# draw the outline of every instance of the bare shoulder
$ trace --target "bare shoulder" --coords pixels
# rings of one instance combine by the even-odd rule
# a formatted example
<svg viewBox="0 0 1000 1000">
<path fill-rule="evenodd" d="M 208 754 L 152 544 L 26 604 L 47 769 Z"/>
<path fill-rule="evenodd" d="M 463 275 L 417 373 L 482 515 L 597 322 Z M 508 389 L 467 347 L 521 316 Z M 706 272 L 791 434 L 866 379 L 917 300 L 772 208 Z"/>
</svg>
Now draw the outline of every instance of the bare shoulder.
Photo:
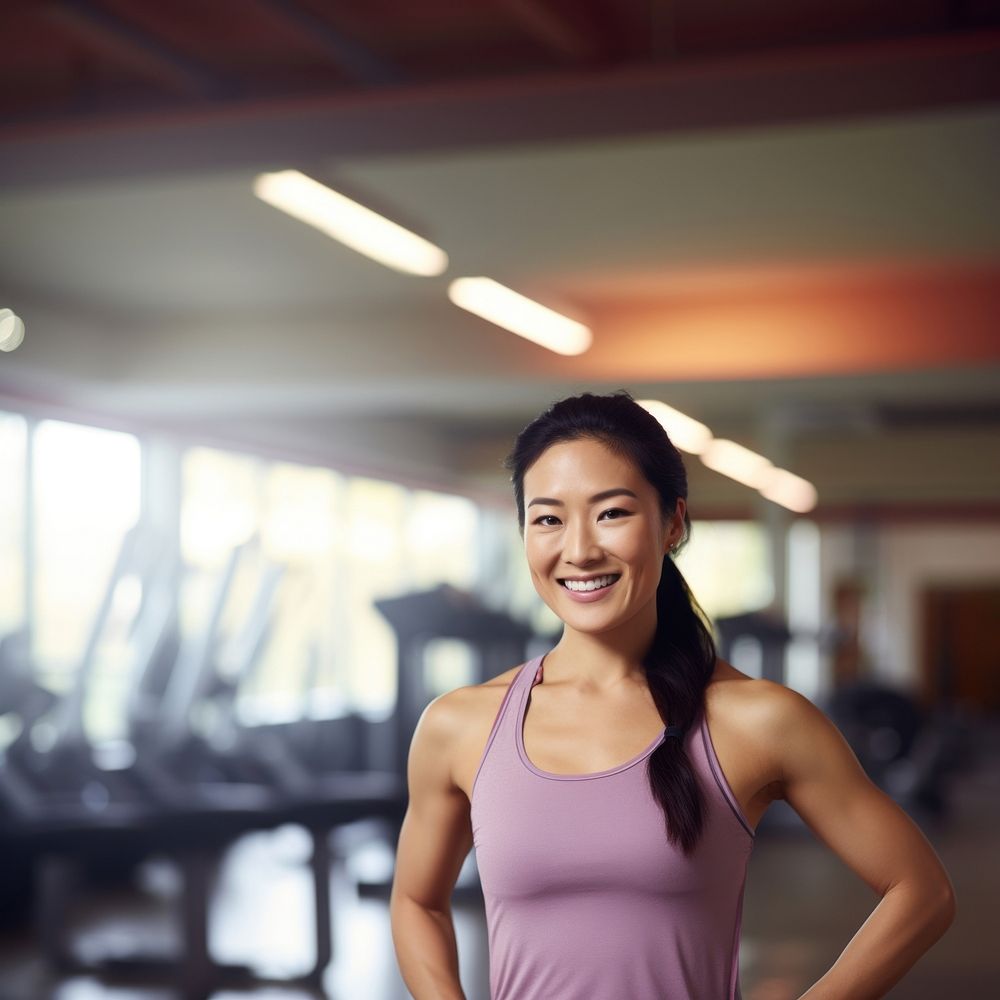
<svg viewBox="0 0 1000 1000">
<path fill-rule="evenodd" d="M 510 686 L 524 665 L 520 664 L 479 684 L 469 685 L 455 690 L 452 694 L 456 696 L 455 701 L 462 708 L 464 717 L 474 730 L 480 728 L 485 723 L 488 731 Z"/>
<path fill-rule="evenodd" d="M 774 780 L 787 775 L 789 758 L 810 753 L 817 747 L 829 747 L 831 742 L 843 742 L 839 732 L 822 710 L 806 697 L 792 688 L 773 681 L 750 677 L 720 658 L 706 691 L 706 711 L 713 729 L 722 732 L 722 738 L 749 751 L 756 757 L 759 768 Z"/>
<path fill-rule="evenodd" d="M 460 725 L 473 719 L 478 715 L 498 709 L 510 685 L 521 668 L 519 665 L 481 683 L 462 686 L 438 696 L 431 704 L 436 705 L 436 714 L 447 719 L 454 724 Z"/>
<path fill-rule="evenodd" d="M 765 723 L 767 731 L 773 731 L 774 726 L 781 726 L 803 721 L 819 711 L 813 703 L 795 690 L 774 681 L 751 677 L 722 659 L 717 659 L 715 669 L 706 689 L 706 701 L 719 712 L 746 720 L 746 724 L 756 727 Z"/>
<path fill-rule="evenodd" d="M 798 692 L 772 681 L 750 676 L 720 658 L 705 691 L 705 711 L 713 742 L 731 783 L 744 798 L 749 810 L 763 809 L 765 803 L 784 797 L 784 779 L 786 774 L 785 749 L 789 744 L 787 733 L 812 713 L 823 714 Z"/>
<path fill-rule="evenodd" d="M 741 721 L 752 722 L 747 713 L 754 715 L 765 710 L 775 697 L 781 697 L 777 689 L 782 686 L 769 681 L 754 678 L 739 670 L 723 659 L 719 658 L 705 691 L 706 707 L 709 715 L 717 718 L 726 725 L 738 725 Z"/>
<path fill-rule="evenodd" d="M 448 755 L 454 783 L 470 797 L 473 780 L 494 720 L 506 693 L 523 664 L 514 667 L 481 683 L 459 687 L 435 698 L 425 710 L 425 714 L 433 715 L 435 730 L 441 734 L 439 745 Z"/>
</svg>

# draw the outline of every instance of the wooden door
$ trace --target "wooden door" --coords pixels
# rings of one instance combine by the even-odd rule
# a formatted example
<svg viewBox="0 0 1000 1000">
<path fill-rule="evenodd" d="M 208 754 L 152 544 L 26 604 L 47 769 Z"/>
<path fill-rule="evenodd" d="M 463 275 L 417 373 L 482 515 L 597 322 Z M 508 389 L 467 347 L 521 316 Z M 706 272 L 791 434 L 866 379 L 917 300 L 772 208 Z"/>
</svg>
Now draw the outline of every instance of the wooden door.
<svg viewBox="0 0 1000 1000">
<path fill-rule="evenodd" d="M 1000 713 L 1000 582 L 979 585 L 931 586 L 924 589 L 922 603 L 923 640 L 921 653 L 922 665 L 922 696 L 929 706 L 944 702 L 956 702 L 988 712 Z"/>
</svg>

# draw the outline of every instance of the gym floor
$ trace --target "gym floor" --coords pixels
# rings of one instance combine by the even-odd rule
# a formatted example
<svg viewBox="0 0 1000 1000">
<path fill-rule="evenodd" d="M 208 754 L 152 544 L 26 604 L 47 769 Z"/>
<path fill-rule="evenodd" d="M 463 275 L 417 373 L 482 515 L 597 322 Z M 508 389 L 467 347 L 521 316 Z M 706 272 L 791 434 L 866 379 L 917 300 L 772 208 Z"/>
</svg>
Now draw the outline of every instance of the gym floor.
<svg viewBox="0 0 1000 1000">
<path fill-rule="evenodd" d="M 875 904 L 875 896 L 807 831 L 761 833 L 751 860 L 744 906 L 741 971 L 744 1000 L 793 1000 L 832 963 Z M 953 815 L 945 827 L 925 830 L 953 876 L 960 914 L 948 933 L 889 995 L 895 1000 L 935 1000 L 953 994 L 973 999 L 993 995 L 1000 970 L 995 934 L 996 899 L 1000 899 L 1000 738 L 991 732 L 988 755 L 974 773 L 964 774 L 952 790 Z M 236 961 L 251 956 L 277 977 L 292 974 L 310 965 L 312 932 L 309 876 L 302 862 L 309 849 L 308 838 L 296 827 L 246 837 L 233 847 L 221 871 L 210 933 L 215 956 Z M 391 851 L 372 841 L 369 830 L 358 829 L 337 835 L 340 859 L 333 867 L 334 959 L 325 976 L 325 995 L 333 1000 L 408 1000 L 395 961 L 385 900 L 355 892 L 355 878 L 378 879 L 391 863 Z M 93 894 L 74 916 L 75 942 L 81 952 L 117 938 L 156 941 L 170 934 L 172 871 L 165 865 L 145 871 L 145 892 Z M 164 987 L 106 986 L 89 977 L 53 978 L 28 932 L 0 938 L 0 1000 L 174 1000 L 176 994 Z M 464 902 L 454 906 L 462 979 L 469 1000 L 488 999 L 488 957 L 482 904 Z M 302 1000 L 314 994 L 291 988 L 263 987 L 254 991 L 217 993 L 212 1000 L 237 1000 L 241 997 Z"/>
</svg>

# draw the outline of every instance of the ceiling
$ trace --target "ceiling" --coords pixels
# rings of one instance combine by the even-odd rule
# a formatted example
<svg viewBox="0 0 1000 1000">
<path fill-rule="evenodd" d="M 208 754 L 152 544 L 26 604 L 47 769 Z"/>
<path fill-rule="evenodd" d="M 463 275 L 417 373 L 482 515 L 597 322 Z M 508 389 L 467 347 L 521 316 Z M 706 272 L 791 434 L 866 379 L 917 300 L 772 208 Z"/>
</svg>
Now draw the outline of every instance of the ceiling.
<svg viewBox="0 0 1000 1000">
<path fill-rule="evenodd" d="M 816 483 L 822 516 L 1000 515 L 1000 196 L 1000 3 L 749 0 L 745 3 L 499 0 L 475 4 L 269 0 L 173 2 L 8 2 L 0 12 L 6 55 L 0 74 L 0 302 L 23 316 L 28 334 L 20 350 L 0 356 L 0 403 L 286 454 L 507 500 L 500 462 L 517 430 L 549 401 L 583 389 L 659 397 Z M 450 254 L 449 272 L 433 280 L 394 273 L 255 200 L 250 183 L 259 170 L 298 167 L 433 240 Z M 444 294 L 453 277 L 485 274 L 589 322 L 596 342 L 584 356 L 561 358 L 454 308 Z M 702 512 L 745 517 L 755 499 L 691 458 L 688 471 Z"/>
</svg>

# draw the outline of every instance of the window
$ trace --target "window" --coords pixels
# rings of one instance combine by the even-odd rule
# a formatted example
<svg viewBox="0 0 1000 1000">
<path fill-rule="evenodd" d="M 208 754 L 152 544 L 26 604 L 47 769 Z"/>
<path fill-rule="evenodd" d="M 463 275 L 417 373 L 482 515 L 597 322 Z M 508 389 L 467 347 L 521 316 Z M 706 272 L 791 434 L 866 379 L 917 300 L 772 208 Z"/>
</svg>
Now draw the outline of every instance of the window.
<svg viewBox="0 0 1000 1000">
<path fill-rule="evenodd" d="M 172 559 L 177 545 L 183 566 L 178 595 L 181 640 L 190 643 L 204 634 L 215 600 L 222 600 L 213 668 L 237 690 L 237 711 L 247 722 L 331 715 L 355 708 L 378 715 L 392 709 L 396 695 L 396 644 L 394 632 L 373 604 L 377 599 L 447 584 L 471 590 L 481 581 L 481 513 L 467 498 L 303 465 L 203 447 L 159 453 L 152 443 L 146 456 L 134 435 L 47 419 L 32 429 L 21 415 L 0 412 L 0 621 L 0 633 L 31 623 L 32 655 L 40 682 L 61 693 L 72 687 L 124 539 L 146 509 L 158 524 L 177 524 L 178 537 L 162 540 Z M 131 630 L 161 552 L 155 539 L 114 589 L 85 694 L 84 723 L 89 736 L 101 741 L 123 735 L 135 651 Z M 470 665 L 456 649 L 441 645 L 436 684 L 467 676 Z M 219 582 L 235 547 L 241 552 L 223 600 Z M 24 503 L 33 494 L 33 519 L 26 518 Z M 269 578 L 275 585 L 267 601 L 262 599 Z M 29 522 L 35 537 L 27 545 Z M 154 495 L 143 498 L 143 483 Z M 25 476 L 33 469 L 30 492 Z"/>
<path fill-rule="evenodd" d="M 346 477 L 328 469 L 266 460 L 205 448 L 192 448 L 183 459 L 181 528 L 183 557 L 188 571 L 182 599 L 182 628 L 190 637 L 206 626 L 209 604 L 230 550 L 250 541 L 235 573 L 220 624 L 219 667 L 238 687 L 238 711 L 246 722 L 277 721 L 339 713 L 351 708 L 377 714 L 390 710 L 395 701 L 397 648 L 394 632 L 373 604 L 376 600 L 444 583 L 471 589 L 477 577 L 478 509 L 467 499 L 426 490 L 411 491 L 395 483 L 360 476 Z M 267 615 L 266 632 L 255 657 L 250 660 L 238 641 L 256 615 Z M 269 568 L 281 575 L 267 608 L 256 604 L 261 582 Z"/>
<path fill-rule="evenodd" d="M 457 588 L 469 590 L 475 585 L 476 565 L 473 557 L 477 549 L 479 521 L 476 504 L 465 498 L 421 490 L 412 493 L 407 501 L 404 528 L 404 546 L 407 557 L 406 574 L 411 588 L 420 590 L 429 589 L 446 582 Z"/>
<path fill-rule="evenodd" d="M 42 681 L 57 690 L 66 690 L 72 682 L 126 532 L 139 520 L 141 495 L 141 452 L 138 440 L 130 434 L 50 420 L 41 421 L 34 432 L 33 490 L 35 522 L 34 624 L 32 653 Z M 138 602 L 137 580 L 125 580 L 116 592 L 108 627 L 108 642 L 121 637 Z"/>
<path fill-rule="evenodd" d="M 340 595 L 348 611 L 350 623 L 347 647 L 344 651 L 349 667 L 345 678 L 351 702 L 363 710 L 375 713 L 386 711 L 393 705 L 396 695 L 395 671 L 397 652 L 394 631 L 374 606 L 375 599 L 406 593 L 410 588 L 410 566 L 404 544 L 404 528 L 407 512 L 407 490 L 395 484 L 356 476 L 348 482 L 344 520 L 346 527 L 343 556 L 343 588 Z"/>
<path fill-rule="evenodd" d="M 722 521 L 694 521 L 692 525 L 690 541 L 675 558 L 678 566 L 699 604 L 712 619 L 748 612 L 768 605 L 774 597 L 766 533 L 762 525 L 752 522 Z"/>
<path fill-rule="evenodd" d="M 0 492 L 0 636 L 23 626 L 27 617 L 26 596 L 24 536 L 25 528 L 25 478 L 27 433 L 25 420 L 20 415 L 0 412 L 0 483 L 4 484 Z"/>
<path fill-rule="evenodd" d="M 298 718 L 306 714 L 334 714 L 345 711 L 346 703 L 338 667 L 344 669 L 339 644 L 348 623 L 341 607 L 340 592 L 344 585 L 338 553 L 343 543 L 341 517 L 344 487 L 342 477 L 331 470 L 284 463 L 267 464 L 262 476 L 261 534 L 262 550 L 270 564 L 282 567 L 281 581 L 274 598 L 267 641 L 261 652 L 259 665 L 240 689 L 241 711 L 245 718 L 278 721 Z"/>
</svg>

